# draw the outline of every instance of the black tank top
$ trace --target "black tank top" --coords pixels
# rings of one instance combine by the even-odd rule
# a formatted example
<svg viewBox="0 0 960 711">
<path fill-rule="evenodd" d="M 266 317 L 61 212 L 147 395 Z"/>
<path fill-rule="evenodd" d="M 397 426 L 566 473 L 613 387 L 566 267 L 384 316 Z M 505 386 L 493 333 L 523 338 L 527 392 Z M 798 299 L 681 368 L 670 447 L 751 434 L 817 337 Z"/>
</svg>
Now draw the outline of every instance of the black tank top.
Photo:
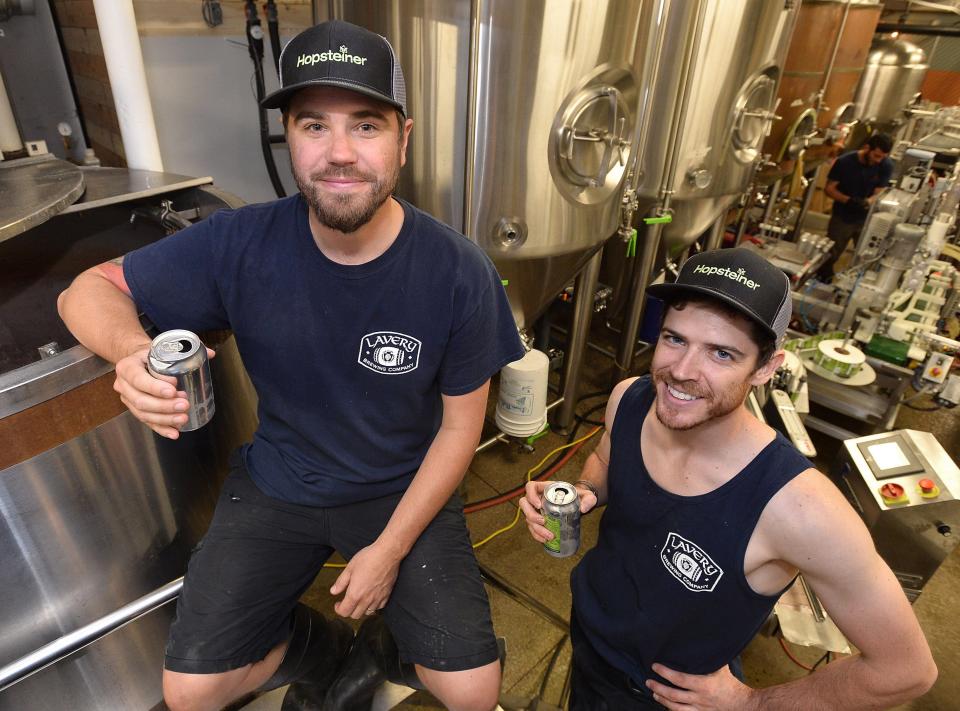
<svg viewBox="0 0 960 711">
<path fill-rule="evenodd" d="M 580 625 L 593 647 L 606 661 L 631 677 L 641 687 L 655 661 L 686 673 L 708 674 L 728 664 L 744 649 L 766 619 L 779 595 L 767 596 L 752 591 L 743 572 L 745 551 L 758 520 L 770 498 L 794 477 L 812 466 L 780 433 L 741 472 L 715 490 L 699 496 L 679 496 L 663 490 L 650 478 L 641 456 L 641 428 L 656 393 L 648 375 L 632 384 L 621 398 L 611 435 L 611 454 L 608 471 L 608 504 L 601 520 L 598 543 L 573 571 L 571 580 L 574 610 Z"/>
</svg>

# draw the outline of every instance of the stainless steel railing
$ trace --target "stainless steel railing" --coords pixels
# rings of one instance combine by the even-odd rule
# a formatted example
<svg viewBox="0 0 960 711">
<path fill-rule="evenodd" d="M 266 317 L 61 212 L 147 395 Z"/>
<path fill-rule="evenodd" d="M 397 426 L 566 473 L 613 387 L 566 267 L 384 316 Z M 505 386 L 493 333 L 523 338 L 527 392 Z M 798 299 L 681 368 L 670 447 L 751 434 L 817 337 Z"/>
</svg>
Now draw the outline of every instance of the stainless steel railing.
<svg viewBox="0 0 960 711">
<path fill-rule="evenodd" d="M 17 660 L 0 668 L 0 692 L 85 647 L 131 622 L 149 613 L 176 598 L 184 584 L 181 577 L 114 611 L 72 632 L 62 636 Z"/>
</svg>

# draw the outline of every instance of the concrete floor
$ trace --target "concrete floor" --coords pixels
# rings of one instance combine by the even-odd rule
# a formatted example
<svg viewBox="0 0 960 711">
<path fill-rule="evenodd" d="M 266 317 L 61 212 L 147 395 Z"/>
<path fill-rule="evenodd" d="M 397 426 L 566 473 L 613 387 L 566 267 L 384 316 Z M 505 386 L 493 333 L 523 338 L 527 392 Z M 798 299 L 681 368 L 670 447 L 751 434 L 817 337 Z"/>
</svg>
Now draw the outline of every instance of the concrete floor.
<svg viewBox="0 0 960 711">
<path fill-rule="evenodd" d="M 494 585 L 487 585 L 497 634 L 506 638 L 508 651 L 502 686 L 502 705 L 507 708 L 538 708 L 556 707 L 560 702 L 570 658 L 569 642 L 559 647 L 559 655 L 547 676 L 551 660 L 566 632 L 531 604 L 526 604 Z M 960 552 L 955 551 L 928 585 L 914 607 L 938 663 L 940 675 L 935 687 L 924 697 L 900 708 L 933 711 L 960 709 L 960 636 L 956 632 L 955 616 L 960 610 Z M 569 574 L 581 555 L 559 560 L 547 555 L 531 538 L 522 522 L 477 550 L 480 564 L 521 594 L 527 596 L 565 620 L 570 608 Z M 552 433 L 536 442 L 534 451 L 522 451 L 517 445 L 499 444 L 475 457 L 463 484 L 464 500 L 470 502 L 484 499 L 522 484 L 528 471 L 555 447 L 566 443 L 566 438 Z M 798 678 L 807 673 L 789 660 L 774 638 L 757 637 L 743 654 L 745 677 L 752 686 L 767 686 Z M 896 427 L 933 431 L 955 460 L 960 459 L 960 411 L 918 412 L 904 409 Z M 514 501 L 467 516 L 474 542 L 511 523 L 517 509 Z M 588 351 L 581 393 L 608 390 L 612 362 L 595 351 Z M 324 570 L 308 594 L 308 602 L 327 613 L 332 607 L 327 591 L 337 575 L 337 570 Z M 554 478 L 576 480 L 584 460 L 598 439 L 592 438 Z M 600 515 L 589 515 L 583 520 L 581 553 L 595 544 Z M 408 709 L 442 708 L 436 700 L 422 692 L 412 696 L 397 708 Z M 595 322 L 591 339 L 607 347 L 615 346 L 615 337 Z M 822 439 L 816 441 L 824 456 L 817 459 L 819 467 L 826 468 L 837 443 Z M 795 657 L 810 665 L 822 655 L 822 651 L 794 646 Z M 605 401 L 602 395 L 580 402 L 579 414 Z M 576 434 L 587 434 L 594 428 L 584 424 Z M 483 438 L 497 433 L 489 424 Z M 602 407 L 590 417 L 600 418 Z M 641 362 L 635 372 L 643 372 Z"/>
</svg>

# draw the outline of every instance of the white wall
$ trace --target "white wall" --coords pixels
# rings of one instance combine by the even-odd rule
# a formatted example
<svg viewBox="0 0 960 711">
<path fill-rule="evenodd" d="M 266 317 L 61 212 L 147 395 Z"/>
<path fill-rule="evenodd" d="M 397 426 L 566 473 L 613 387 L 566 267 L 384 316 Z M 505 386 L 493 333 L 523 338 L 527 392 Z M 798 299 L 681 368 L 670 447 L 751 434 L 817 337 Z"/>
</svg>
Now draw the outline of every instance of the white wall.
<svg viewBox="0 0 960 711">
<path fill-rule="evenodd" d="M 235 194 L 249 203 L 268 201 L 276 197 L 268 176 L 262 155 L 253 80 L 253 66 L 243 37 L 145 36 L 141 41 L 148 83 L 165 171 L 190 176 L 212 176 L 216 186 Z M 273 148 L 278 171 L 289 196 L 297 191 L 290 172 L 286 144 L 277 144 Z M 268 93 L 278 86 L 271 50 L 265 42 L 264 74 Z M 279 111 L 269 111 L 271 133 L 281 133 Z"/>
</svg>

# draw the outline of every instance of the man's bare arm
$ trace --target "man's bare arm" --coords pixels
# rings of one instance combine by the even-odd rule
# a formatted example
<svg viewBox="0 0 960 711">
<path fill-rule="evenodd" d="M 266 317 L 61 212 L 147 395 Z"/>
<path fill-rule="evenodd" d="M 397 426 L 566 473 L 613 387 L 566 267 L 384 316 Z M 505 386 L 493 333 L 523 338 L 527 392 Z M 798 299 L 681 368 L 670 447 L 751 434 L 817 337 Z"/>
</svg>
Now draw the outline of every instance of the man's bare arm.
<svg viewBox="0 0 960 711">
<path fill-rule="evenodd" d="M 840 203 L 847 203 L 850 199 L 850 197 L 838 189 L 839 182 L 835 180 L 826 182 L 824 193 L 833 200 Z"/>
<path fill-rule="evenodd" d="M 481 434 L 489 387 L 489 380 L 476 390 L 460 396 L 443 396 L 443 415 L 441 425 L 429 448 L 421 465 L 383 531 L 374 543 L 358 552 L 331 588 L 332 595 L 346 594 L 335 606 L 337 614 L 358 619 L 368 610 L 382 608 L 390 595 L 398 573 L 399 566 L 423 531 L 449 499 L 461 481 L 473 457 Z"/>
<path fill-rule="evenodd" d="M 611 446 L 610 435 L 619 405 L 622 396 L 637 378 L 633 377 L 622 381 L 614 387 L 607 402 L 605 410 L 604 423 L 605 428 L 600 441 L 595 449 L 589 456 L 585 463 L 579 479 L 588 482 L 597 490 L 597 500 L 594 506 L 604 505 L 607 500 L 607 480 Z M 578 487 L 583 495 L 586 491 L 586 487 Z"/>
<path fill-rule="evenodd" d="M 606 503 L 608 494 L 607 488 L 608 470 L 611 446 L 610 435 L 618 407 L 623 394 L 637 378 L 633 377 L 622 381 L 615 386 L 607 402 L 604 420 L 605 428 L 597 447 L 588 457 L 580 474 L 580 478 L 575 484 L 579 494 L 581 512 L 586 513 L 598 506 Z M 535 540 L 542 543 L 553 538 L 553 534 L 544 526 L 544 519 L 541 512 L 543 491 L 553 482 L 549 481 L 530 481 L 526 484 L 525 495 L 519 500 L 519 507 L 524 516 L 528 529 Z M 590 486 L 585 486 L 583 482 L 588 482 Z"/>
<path fill-rule="evenodd" d="M 112 261 L 90 268 L 79 275 L 70 286 L 58 297 L 58 308 L 61 318 L 80 343 L 95 353 L 114 363 L 148 346 L 151 340 L 140 325 L 136 308 L 123 275 L 122 256 Z"/>
<path fill-rule="evenodd" d="M 926 693 L 937 677 L 937 670 L 926 641 L 910 605 L 893 573 L 877 554 L 866 528 L 834 485 L 812 469 L 796 479 L 771 502 L 770 512 L 779 525 L 766 529 L 775 532 L 774 548 L 780 550 L 780 557 L 800 569 L 842 632 L 859 649 L 860 654 L 826 665 L 813 674 L 793 682 L 755 691 L 756 709 L 784 710 L 839 709 L 886 709 Z"/>
<path fill-rule="evenodd" d="M 140 324 L 137 309 L 123 275 L 122 257 L 86 270 L 58 298 L 58 308 L 61 318 L 80 343 L 98 355 L 115 364 L 117 377 L 114 386 L 124 403 L 136 417 L 160 435 L 173 439 L 179 438 L 179 428 L 189 419 L 185 413 L 189 406 L 185 393 L 177 392 L 174 378 L 159 379 L 152 377 L 146 369 L 146 357 L 151 340 Z"/>
</svg>

